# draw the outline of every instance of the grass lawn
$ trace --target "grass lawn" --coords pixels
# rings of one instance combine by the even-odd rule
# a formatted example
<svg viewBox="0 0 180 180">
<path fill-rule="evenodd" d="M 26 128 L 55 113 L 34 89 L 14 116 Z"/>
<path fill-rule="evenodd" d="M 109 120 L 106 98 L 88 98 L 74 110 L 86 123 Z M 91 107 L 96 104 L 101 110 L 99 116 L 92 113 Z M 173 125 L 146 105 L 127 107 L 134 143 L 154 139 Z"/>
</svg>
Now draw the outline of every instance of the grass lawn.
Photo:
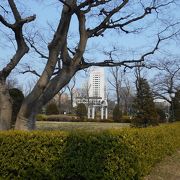
<svg viewBox="0 0 180 180">
<path fill-rule="evenodd" d="M 143 179 L 146 180 L 180 180 L 180 150 L 171 156 L 166 157 L 166 158 L 156 165 L 155 166 L 152 170 L 150 174 Z"/>
<path fill-rule="evenodd" d="M 116 129 L 124 127 L 129 127 L 129 124 L 127 123 L 112 123 L 94 122 L 53 122 L 37 121 L 36 125 L 38 130 L 62 130 L 66 131 L 79 130 L 93 131 L 102 130 L 112 129 Z"/>
</svg>

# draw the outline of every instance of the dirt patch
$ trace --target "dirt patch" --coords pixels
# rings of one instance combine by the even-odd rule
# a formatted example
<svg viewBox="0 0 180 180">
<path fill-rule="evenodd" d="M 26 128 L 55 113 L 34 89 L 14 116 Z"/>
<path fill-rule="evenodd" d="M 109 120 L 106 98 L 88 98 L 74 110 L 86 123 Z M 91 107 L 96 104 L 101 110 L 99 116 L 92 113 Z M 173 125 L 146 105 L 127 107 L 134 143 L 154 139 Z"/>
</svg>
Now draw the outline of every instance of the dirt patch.
<svg viewBox="0 0 180 180">
<path fill-rule="evenodd" d="M 176 153 L 171 156 L 166 157 L 163 161 L 157 164 L 152 170 L 149 175 L 144 178 L 144 180 L 180 180 L 180 151 L 179 149 Z"/>
</svg>

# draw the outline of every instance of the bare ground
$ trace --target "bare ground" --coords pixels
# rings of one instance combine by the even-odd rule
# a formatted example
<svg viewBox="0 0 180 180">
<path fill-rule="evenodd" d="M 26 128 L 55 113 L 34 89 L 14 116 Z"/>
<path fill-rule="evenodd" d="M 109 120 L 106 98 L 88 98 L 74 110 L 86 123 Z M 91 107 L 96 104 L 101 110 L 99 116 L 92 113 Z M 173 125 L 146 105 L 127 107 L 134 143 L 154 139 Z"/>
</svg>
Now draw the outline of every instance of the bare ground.
<svg viewBox="0 0 180 180">
<path fill-rule="evenodd" d="M 171 156 L 166 157 L 164 160 L 156 165 L 155 166 L 152 170 L 150 174 L 143 179 L 146 180 L 180 180 L 180 151 L 179 149 L 176 153 Z"/>
</svg>

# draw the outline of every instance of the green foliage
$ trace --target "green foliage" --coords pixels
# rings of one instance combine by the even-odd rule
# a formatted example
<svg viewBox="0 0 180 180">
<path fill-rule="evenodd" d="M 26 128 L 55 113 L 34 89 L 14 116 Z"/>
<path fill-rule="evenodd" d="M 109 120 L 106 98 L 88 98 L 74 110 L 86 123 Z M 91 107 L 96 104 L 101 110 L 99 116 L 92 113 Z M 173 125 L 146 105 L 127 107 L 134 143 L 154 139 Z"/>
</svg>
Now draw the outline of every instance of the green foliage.
<svg viewBox="0 0 180 180">
<path fill-rule="evenodd" d="M 21 106 L 24 99 L 24 95 L 23 95 L 22 91 L 16 88 L 13 88 L 9 90 L 9 93 L 11 97 L 12 103 L 12 126 L 16 125 L 15 124 L 16 118 Z"/>
<path fill-rule="evenodd" d="M 82 103 L 81 103 L 77 105 L 76 111 L 76 115 L 82 120 L 84 120 L 87 115 L 87 111 L 86 106 Z"/>
<path fill-rule="evenodd" d="M 47 121 L 48 117 L 47 119 L 48 116 L 44 114 L 37 114 L 36 116 L 36 120 L 39 121 Z"/>
<path fill-rule="evenodd" d="M 158 115 L 158 122 L 162 123 L 166 122 L 166 115 L 164 111 L 160 108 L 156 108 L 156 111 Z"/>
<path fill-rule="evenodd" d="M 138 179 L 148 173 L 153 165 L 158 162 L 164 157 L 173 153 L 178 148 L 180 148 L 180 123 L 174 123 L 169 125 L 164 125 L 143 129 L 135 129 L 137 128 L 118 130 L 112 130 L 100 132 L 95 132 L 91 133 L 83 132 L 70 133 L 57 131 L 44 131 L 24 132 L 16 131 L 0 132 L 0 179 L 82 179 L 92 180 L 101 179 L 130 179 Z"/>
<path fill-rule="evenodd" d="M 117 122 L 121 122 L 122 115 L 122 111 L 120 109 L 118 105 L 117 104 L 113 110 L 113 120 Z"/>
<path fill-rule="evenodd" d="M 173 105 L 174 107 L 173 106 L 174 112 L 174 117 L 176 121 L 180 121 L 180 90 L 178 90 L 175 94 L 175 98 L 173 100 Z"/>
<path fill-rule="evenodd" d="M 158 118 L 154 102 L 153 101 L 153 97 L 148 83 L 146 79 L 140 78 L 139 78 L 136 84 L 137 88 L 137 92 L 136 97 L 134 101 L 134 109 L 136 110 L 136 114 L 134 119 L 133 120 L 133 125 L 137 126 L 138 127 L 145 127 L 149 125 L 157 125 L 158 123 Z"/>
<path fill-rule="evenodd" d="M 124 115 L 123 115 L 121 119 L 121 123 L 131 123 L 132 120 L 130 116 Z"/>
<path fill-rule="evenodd" d="M 63 114 L 55 115 L 51 115 L 39 114 L 36 116 L 36 120 L 39 121 L 48 121 L 63 122 L 72 122 L 70 121 L 74 122 L 72 121 L 77 121 L 77 117 L 76 116 L 68 115 L 61 115 Z"/>
<path fill-rule="evenodd" d="M 48 115 L 59 114 L 59 111 L 57 106 L 56 103 L 52 102 L 51 103 L 47 105 L 46 110 L 46 114 Z"/>
</svg>

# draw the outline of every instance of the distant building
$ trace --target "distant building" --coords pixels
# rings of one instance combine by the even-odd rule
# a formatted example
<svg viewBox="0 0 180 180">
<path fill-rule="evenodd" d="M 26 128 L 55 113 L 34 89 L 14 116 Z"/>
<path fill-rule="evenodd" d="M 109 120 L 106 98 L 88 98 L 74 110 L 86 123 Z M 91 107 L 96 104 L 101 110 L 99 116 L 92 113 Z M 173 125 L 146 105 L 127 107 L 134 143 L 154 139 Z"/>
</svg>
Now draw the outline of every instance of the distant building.
<svg viewBox="0 0 180 180">
<path fill-rule="evenodd" d="M 91 70 L 90 74 L 89 83 L 89 97 L 97 97 L 103 99 L 101 100 L 105 100 L 107 99 L 106 94 L 105 77 L 104 68 L 97 68 L 92 70 Z"/>
<path fill-rule="evenodd" d="M 84 93 L 79 93 L 81 94 L 80 96 L 75 98 L 75 103 L 76 105 L 82 103 L 86 105 L 88 109 L 88 118 L 90 118 L 94 119 L 95 117 L 95 109 L 96 107 L 100 107 L 101 109 L 101 119 L 107 119 L 108 114 L 107 107 L 107 96 L 105 82 L 105 76 L 104 69 L 102 68 L 95 68 L 97 69 L 92 69 L 90 72 L 90 78 L 89 78 L 87 86 L 84 89 Z"/>
</svg>

